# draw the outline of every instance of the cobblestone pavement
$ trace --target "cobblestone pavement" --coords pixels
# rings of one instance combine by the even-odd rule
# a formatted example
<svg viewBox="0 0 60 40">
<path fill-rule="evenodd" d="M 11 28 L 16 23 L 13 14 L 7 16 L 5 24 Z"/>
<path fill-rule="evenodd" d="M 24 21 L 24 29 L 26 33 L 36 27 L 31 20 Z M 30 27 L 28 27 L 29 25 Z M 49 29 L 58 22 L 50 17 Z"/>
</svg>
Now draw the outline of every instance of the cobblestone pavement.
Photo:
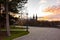
<svg viewBox="0 0 60 40">
<path fill-rule="evenodd" d="M 29 32 L 31 32 L 27 35 L 14 39 L 12 40 L 60 40 L 60 29 L 56 28 L 48 28 L 36 27 L 29 27 Z"/>
</svg>

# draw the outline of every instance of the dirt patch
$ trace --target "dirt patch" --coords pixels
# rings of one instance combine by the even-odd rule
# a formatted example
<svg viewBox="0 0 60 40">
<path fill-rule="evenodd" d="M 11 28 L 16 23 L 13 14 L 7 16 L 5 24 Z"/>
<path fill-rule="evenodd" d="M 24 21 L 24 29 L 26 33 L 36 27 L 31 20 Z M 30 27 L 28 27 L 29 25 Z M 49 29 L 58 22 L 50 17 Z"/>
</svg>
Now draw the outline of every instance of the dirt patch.
<svg viewBox="0 0 60 40">
<path fill-rule="evenodd" d="M 7 38 L 7 36 L 6 32 L 4 32 L 0 31 L 0 40 L 3 40 L 6 36 Z"/>
</svg>

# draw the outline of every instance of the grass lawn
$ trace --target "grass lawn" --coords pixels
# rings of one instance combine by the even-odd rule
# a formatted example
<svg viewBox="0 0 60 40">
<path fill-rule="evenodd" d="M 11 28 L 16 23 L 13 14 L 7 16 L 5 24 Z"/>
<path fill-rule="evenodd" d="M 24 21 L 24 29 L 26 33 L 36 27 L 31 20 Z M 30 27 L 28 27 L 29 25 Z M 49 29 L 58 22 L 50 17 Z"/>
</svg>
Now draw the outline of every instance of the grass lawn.
<svg viewBox="0 0 60 40">
<path fill-rule="evenodd" d="M 24 31 L 11 31 L 11 36 L 10 37 L 4 36 L 3 40 L 13 40 L 15 38 L 23 36 L 29 33 L 30 32 Z"/>
<path fill-rule="evenodd" d="M 11 29 L 11 36 L 9 37 L 6 36 L 6 29 L 3 29 L 1 30 L 4 35 L 2 37 L 1 35 L 1 40 L 3 39 L 4 40 L 13 40 L 15 38 L 23 36 L 28 34 L 30 32 L 25 31 L 25 29 L 23 28 L 15 27 L 11 27 L 10 31 Z"/>
</svg>

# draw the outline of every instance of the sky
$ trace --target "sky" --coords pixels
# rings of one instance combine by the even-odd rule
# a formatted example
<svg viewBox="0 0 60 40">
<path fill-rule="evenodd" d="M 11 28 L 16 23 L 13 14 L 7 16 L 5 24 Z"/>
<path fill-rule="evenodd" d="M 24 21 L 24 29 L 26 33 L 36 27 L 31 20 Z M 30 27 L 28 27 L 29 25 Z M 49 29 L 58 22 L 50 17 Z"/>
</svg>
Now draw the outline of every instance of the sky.
<svg viewBox="0 0 60 40">
<path fill-rule="evenodd" d="M 46 16 L 48 17 L 49 16 L 50 19 L 50 16 L 57 16 L 57 15 L 60 15 L 59 11 L 58 10 L 59 9 L 58 7 L 59 7 L 60 4 L 60 0 L 28 0 L 28 3 L 26 5 L 27 6 L 28 14 L 29 14 L 29 17 L 32 17 L 32 16 L 37 14 L 38 17 L 45 17 Z M 55 6 L 55 8 L 58 8 L 58 9 L 53 10 Z M 53 11 L 57 11 L 58 12 L 58 14 Z M 52 12 L 51 11 L 47 11 L 47 10 L 53 10 Z M 53 18 L 57 18 L 57 17 L 53 17 Z M 53 14 L 55 13 L 56 15 Z M 60 17 L 60 16 L 59 17 Z M 52 17 L 51 17 L 52 18 Z"/>
</svg>

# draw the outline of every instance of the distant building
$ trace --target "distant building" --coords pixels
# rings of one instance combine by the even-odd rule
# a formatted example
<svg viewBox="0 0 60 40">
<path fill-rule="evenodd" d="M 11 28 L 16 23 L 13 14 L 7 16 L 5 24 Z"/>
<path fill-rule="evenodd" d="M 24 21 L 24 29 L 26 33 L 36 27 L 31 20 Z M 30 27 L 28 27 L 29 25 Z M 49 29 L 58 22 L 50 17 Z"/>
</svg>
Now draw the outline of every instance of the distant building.
<svg viewBox="0 0 60 40">
<path fill-rule="evenodd" d="M 33 18 L 35 21 L 35 17 L 33 13 Z"/>
<path fill-rule="evenodd" d="M 37 18 L 38 18 L 36 13 L 36 20 L 37 22 Z"/>
<path fill-rule="evenodd" d="M 35 17 L 33 14 L 33 19 L 37 21 L 37 17 L 38 19 L 37 15 L 37 13 Z"/>
</svg>

